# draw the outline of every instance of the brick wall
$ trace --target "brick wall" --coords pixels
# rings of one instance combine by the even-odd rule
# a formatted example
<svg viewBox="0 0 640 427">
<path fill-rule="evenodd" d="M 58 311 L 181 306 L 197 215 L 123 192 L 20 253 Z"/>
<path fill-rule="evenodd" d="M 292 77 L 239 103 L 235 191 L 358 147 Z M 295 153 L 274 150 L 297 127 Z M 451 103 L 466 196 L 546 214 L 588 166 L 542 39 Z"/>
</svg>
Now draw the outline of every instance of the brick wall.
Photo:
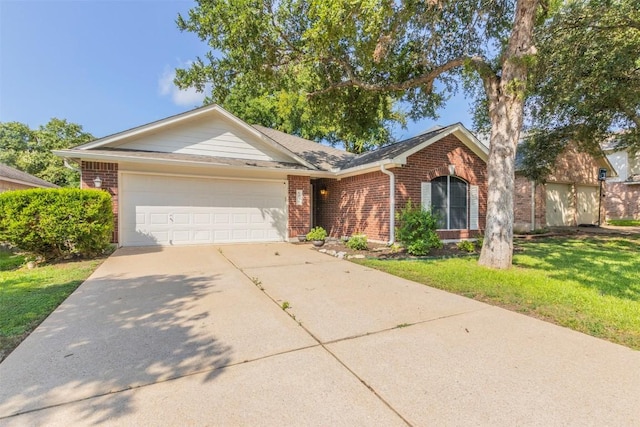
<svg viewBox="0 0 640 427">
<path fill-rule="evenodd" d="M 340 180 L 330 179 L 318 179 L 315 184 L 315 210 L 316 224 L 325 228 L 331 237 L 348 236 L 359 233 L 366 234 L 369 240 L 387 241 L 389 237 L 389 177 L 380 171 L 344 178 Z M 327 194 L 323 196 L 319 192 L 326 188 Z"/>
<path fill-rule="evenodd" d="M 607 182 L 606 187 L 603 191 L 604 196 L 603 201 L 603 208 L 606 219 L 640 219 L 640 185 L 629 185 L 622 182 Z"/>
<path fill-rule="evenodd" d="M 309 176 L 288 176 L 288 234 L 290 239 L 296 238 L 298 235 L 307 234 L 311 227 L 311 214 L 310 209 L 311 197 L 310 190 L 311 188 Z M 302 205 L 297 204 L 296 194 L 297 190 L 301 190 L 303 193 Z"/>
<path fill-rule="evenodd" d="M 91 188 L 95 188 L 94 179 L 99 176 L 102 181 L 101 188 L 106 191 L 111 195 L 113 205 L 114 221 L 114 230 L 112 238 L 113 243 L 118 243 L 118 164 L 114 163 L 92 162 L 82 161 L 81 166 L 81 188 L 86 189 Z"/>
<path fill-rule="evenodd" d="M 5 191 L 16 190 L 32 189 L 35 187 L 26 185 L 13 182 L 0 180 L 0 193 Z"/>
<path fill-rule="evenodd" d="M 448 165 L 453 164 L 455 168 L 455 175 L 468 183 L 479 187 L 479 230 L 474 231 L 466 230 L 443 230 L 438 232 L 442 239 L 461 239 L 474 237 L 485 229 L 486 219 L 487 195 L 487 180 L 486 163 L 461 142 L 457 137 L 450 135 L 410 156 L 407 160 L 407 164 L 401 168 L 391 170 L 396 174 L 396 209 L 402 209 L 410 198 L 415 205 L 421 203 L 421 183 L 429 181 L 440 176 L 445 176 L 449 174 Z"/>
<path fill-rule="evenodd" d="M 569 144 L 565 150 L 559 155 L 552 169 L 552 173 L 546 179 L 547 182 L 553 182 L 572 183 L 590 185 L 598 185 L 598 171 L 600 166 L 593 156 L 589 153 L 579 152 L 574 144 Z"/>
<path fill-rule="evenodd" d="M 315 190 L 315 204 L 316 223 L 326 228 L 332 237 L 362 233 L 366 234 L 370 240 L 388 241 L 389 237 L 389 177 L 381 172 L 378 171 L 339 180 L 321 179 L 316 181 Z M 396 177 L 396 212 L 403 208 L 409 199 L 419 206 L 421 199 L 421 183 L 448 174 L 448 165 L 454 164 L 456 168 L 456 175 L 471 184 L 479 186 L 479 228 L 484 230 L 486 219 L 487 188 L 486 163 L 476 155 L 454 136 L 447 136 L 436 143 L 410 156 L 404 167 L 389 169 Z M 459 230 L 443 230 L 438 233 L 442 239 L 458 239 L 475 237 L 481 231 Z M 327 196 L 319 195 L 322 188 L 327 190 Z"/>
</svg>

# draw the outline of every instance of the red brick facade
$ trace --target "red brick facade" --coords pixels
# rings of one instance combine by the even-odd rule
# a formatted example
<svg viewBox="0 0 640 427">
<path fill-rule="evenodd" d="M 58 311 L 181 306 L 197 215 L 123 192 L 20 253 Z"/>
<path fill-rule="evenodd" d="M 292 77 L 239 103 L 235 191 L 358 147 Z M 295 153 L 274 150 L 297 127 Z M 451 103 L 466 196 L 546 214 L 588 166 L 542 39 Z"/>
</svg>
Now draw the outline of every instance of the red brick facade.
<svg viewBox="0 0 640 427">
<path fill-rule="evenodd" d="M 299 235 L 307 234 L 311 227 L 311 196 L 310 192 L 311 188 L 310 179 L 308 176 L 288 176 L 288 234 L 290 239 L 294 239 Z M 298 200 L 298 190 L 302 191 L 302 200 Z"/>
<path fill-rule="evenodd" d="M 603 201 L 607 219 L 640 219 L 640 184 L 630 184 L 622 182 L 606 182 L 606 191 L 602 190 L 604 194 Z"/>
<path fill-rule="evenodd" d="M 316 181 L 315 197 L 316 202 L 315 211 L 316 224 L 325 227 L 332 237 L 347 236 L 358 233 L 366 234 L 370 240 L 386 241 L 390 238 L 389 186 L 390 177 L 378 171 L 337 180 L 331 179 L 321 179 Z M 439 230 L 439 236 L 444 239 L 459 239 L 475 237 L 485 227 L 487 196 L 487 179 L 485 162 L 454 136 L 450 135 L 408 157 L 407 164 L 402 167 L 389 169 L 395 176 L 396 184 L 395 188 L 396 212 L 403 208 L 409 200 L 418 205 L 421 201 L 421 183 L 430 181 L 436 177 L 448 175 L 450 163 L 455 165 L 455 175 L 468 183 L 479 187 L 479 222 L 480 230 Z M 320 195 L 321 189 L 326 189 L 327 195 Z"/>
<path fill-rule="evenodd" d="M 366 235 L 371 240 L 385 241 L 389 239 L 389 177 L 381 172 L 374 172 L 345 178 L 340 180 L 330 179 L 320 179 L 315 182 L 315 223 L 325 228 L 332 237 L 348 236 L 361 233 Z M 326 195 L 321 194 L 321 190 L 326 190 Z"/>
<path fill-rule="evenodd" d="M 111 195 L 113 206 L 113 211 L 115 219 L 114 224 L 114 230 L 112 238 L 113 243 L 118 243 L 118 164 L 114 163 L 109 163 L 82 161 L 81 166 L 81 188 L 86 189 L 91 188 L 95 188 L 94 179 L 98 176 L 102 181 L 101 188 L 106 191 Z"/>
<path fill-rule="evenodd" d="M 577 147 L 571 144 L 557 157 L 551 174 L 545 179 L 548 184 L 560 183 L 572 186 L 571 198 L 566 204 L 571 211 L 575 211 L 577 203 L 576 195 L 578 186 L 584 186 L 595 187 L 599 185 L 598 176 L 598 169 L 603 166 L 591 154 L 578 151 Z M 530 180 L 520 175 L 516 175 L 514 201 L 514 232 L 525 232 L 546 227 L 548 223 L 546 218 L 547 192 L 544 184 L 535 185 L 535 222 L 532 228 L 531 219 L 531 193 L 533 186 Z M 572 212 L 574 219 L 570 225 L 577 225 L 576 213 Z"/>
</svg>

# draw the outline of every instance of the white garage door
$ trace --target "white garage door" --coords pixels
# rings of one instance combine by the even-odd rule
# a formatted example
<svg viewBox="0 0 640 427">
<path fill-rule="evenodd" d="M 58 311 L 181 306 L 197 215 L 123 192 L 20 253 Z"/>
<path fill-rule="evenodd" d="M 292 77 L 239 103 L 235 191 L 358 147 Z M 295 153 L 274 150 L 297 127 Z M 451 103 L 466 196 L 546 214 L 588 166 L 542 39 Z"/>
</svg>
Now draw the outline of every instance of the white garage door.
<svg viewBox="0 0 640 427">
<path fill-rule="evenodd" d="M 598 217 L 598 191 L 597 187 L 591 186 L 577 186 L 577 219 L 578 225 L 583 224 L 596 224 Z"/>
<path fill-rule="evenodd" d="M 548 226 L 568 226 L 573 225 L 574 215 L 574 210 L 571 201 L 571 185 L 567 184 L 554 184 L 546 183 L 546 221 Z"/>
<path fill-rule="evenodd" d="M 287 227 L 286 196 L 287 181 L 227 180 L 123 173 L 119 184 L 120 198 L 120 241 L 123 246 L 174 245 L 236 242 L 264 242 L 285 240 Z"/>
</svg>

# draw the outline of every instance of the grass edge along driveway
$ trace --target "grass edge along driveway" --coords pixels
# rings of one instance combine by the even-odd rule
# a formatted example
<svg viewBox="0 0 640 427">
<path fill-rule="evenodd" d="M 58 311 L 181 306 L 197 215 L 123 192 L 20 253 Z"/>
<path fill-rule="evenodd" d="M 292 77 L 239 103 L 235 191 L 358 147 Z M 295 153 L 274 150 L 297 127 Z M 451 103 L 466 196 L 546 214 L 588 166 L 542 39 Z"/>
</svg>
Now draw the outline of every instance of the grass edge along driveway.
<svg viewBox="0 0 640 427">
<path fill-rule="evenodd" d="M 640 350 L 640 236 L 627 237 L 595 236 L 587 237 L 550 238 L 516 243 L 513 268 L 501 271 L 479 267 L 476 257 L 433 260 L 380 260 L 371 258 L 352 261 L 401 277 L 433 287 L 475 299 L 535 317 L 597 337 Z"/>
<path fill-rule="evenodd" d="M 93 272 L 106 258 L 76 261 L 68 261 L 43 265 L 33 269 L 21 266 L 24 262 L 24 258 L 1 249 L 0 254 L 0 363 L 23 340 L 83 282 L 90 276 Z"/>
</svg>

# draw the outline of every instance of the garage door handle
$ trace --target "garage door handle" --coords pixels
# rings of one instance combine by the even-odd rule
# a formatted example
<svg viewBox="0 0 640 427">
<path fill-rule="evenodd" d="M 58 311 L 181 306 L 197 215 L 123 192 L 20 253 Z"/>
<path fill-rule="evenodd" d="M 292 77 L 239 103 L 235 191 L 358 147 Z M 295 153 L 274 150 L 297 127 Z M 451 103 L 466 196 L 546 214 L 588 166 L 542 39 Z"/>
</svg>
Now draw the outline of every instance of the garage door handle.
<svg viewBox="0 0 640 427">
<path fill-rule="evenodd" d="M 174 220 L 173 218 L 173 214 L 169 214 L 169 220 L 172 224 Z"/>
</svg>

